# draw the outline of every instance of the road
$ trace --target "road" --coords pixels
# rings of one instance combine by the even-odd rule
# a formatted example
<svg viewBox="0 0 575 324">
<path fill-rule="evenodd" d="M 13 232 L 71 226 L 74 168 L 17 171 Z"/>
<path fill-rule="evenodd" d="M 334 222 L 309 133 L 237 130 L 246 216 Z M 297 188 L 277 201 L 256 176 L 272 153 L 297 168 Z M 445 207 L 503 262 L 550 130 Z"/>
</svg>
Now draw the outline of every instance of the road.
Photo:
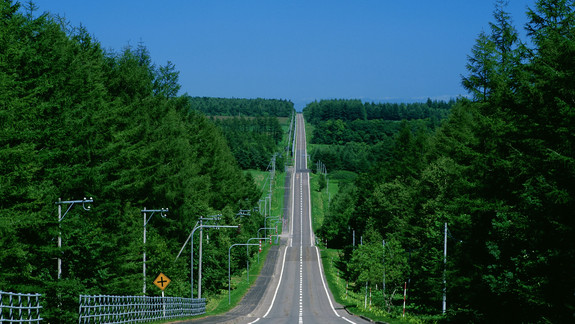
<svg viewBox="0 0 575 324">
<path fill-rule="evenodd" d="M 192 323 L 296 323 L 302 324 L 325 323 L 350 323 L 363 324 L 369 322 L 349 314 L 340 305 L 336 304 L 328 289 L 323 272 L 319 250 L 315 245 L 315 238 L 312 231 L 311 220 L 309 171 L 307 167 L 307 154 L 303 116 L 298 113 L 297 118 L 295 164 L 291 179 L 291 198 L 289 230 L 283 233 L 282 244 L 274 261 L 268 257 L 273 274 L 271 277 L 262 270 L 261 286 L 256 281 L 255 291 L 266 290 L 254 296 L 247 295 L 237 308 L 225 315 L 200 319 Z M 246 307 L 241 305 L 251 305 L 251 307 Z M 265 284 L 265 288 L 260 287 Z"/>
<path fill-rule="evenodd" d="M 260 317 L 255 317 L 250 323 L 361 323 L 369 323 L 361 319 L 349 315 L 341 306 L 336 304 L 330 294 L 323 273 L 319 251 L 315 244 L 315 238 L 312 231 L 309 174 L 307 167 L 307 155 L 303 115 L 297 114 L 297 122 L 295 172 L 292 177 L 292 200 L 291 219 L 288 239 L 284 248 L 279 284 L 272 298 L 272 302 L 267 311 Z"/>
</svg>

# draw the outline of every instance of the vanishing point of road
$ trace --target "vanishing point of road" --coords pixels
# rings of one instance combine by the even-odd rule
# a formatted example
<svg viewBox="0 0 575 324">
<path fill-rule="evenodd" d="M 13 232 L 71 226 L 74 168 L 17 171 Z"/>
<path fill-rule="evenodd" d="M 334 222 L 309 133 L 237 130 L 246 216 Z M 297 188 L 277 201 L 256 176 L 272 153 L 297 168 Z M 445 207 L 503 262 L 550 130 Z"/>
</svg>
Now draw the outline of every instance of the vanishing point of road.
<svg viewBox="0 0 575 324">
<path fill-rule="evenodd" d="M 320 252 L 316 245 L 311 223 L 311 214 L 309 172 L 307 168 L 307 155 L 304 123 L 302 114 L 297 114 L 295 164 L 290 177 L 290 196 L 285 198 L 289 206 L 289 225 L 282 235 L 281 245 L 272 247 L 260 275 L 254 285 L 236 308 L 223 315 L 213 316 L 186 322 L 184 323 L 272 323 L 276 324 L 287 323 L 311 324 L 328 323 L 350 323 L 363 324 L 369 322 L 351 315 L 335 302 L 327 286 L 321 262 Z"/>
</svg>

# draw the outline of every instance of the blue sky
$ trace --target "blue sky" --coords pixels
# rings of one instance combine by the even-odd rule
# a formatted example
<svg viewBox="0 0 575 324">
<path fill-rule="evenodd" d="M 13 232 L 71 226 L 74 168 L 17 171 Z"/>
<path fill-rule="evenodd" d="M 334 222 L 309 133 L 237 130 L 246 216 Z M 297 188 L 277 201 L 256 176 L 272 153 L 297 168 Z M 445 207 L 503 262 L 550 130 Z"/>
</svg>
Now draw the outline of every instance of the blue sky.
<svg viewBox="0 0 575 324">
<path fill-rule="evenodd" d="M 372 101 L 405 101 L 452 98 L 467 94 L 461 86 L 460 76 L 465 73 L 466 59 L 479 33 L 483 30 L 488 32 L 495 1 L 485 0 L 352 0 L 308 1 L 242 0 L 228 1 L 206 0 L 114 0 L 36 0 L 40 13 L 45 11 L 65 17 L 74 26 L 83 25 L 107 49 L 119 51 L 126 46 L 142 43 L 148 48 L 155 64 L 164 66 L 167 61 L 172 61 L 180 72 L 181 92 L 194 96 L 249 98 L 275 98 L 292 100 L 300 110 L 306 101 L 335 98 L 354 98 Z M 508 8 L 516 27 L 522 34 L 527 6 L 533 6 L 535 0 L 510 0 Z"/>
</svg>

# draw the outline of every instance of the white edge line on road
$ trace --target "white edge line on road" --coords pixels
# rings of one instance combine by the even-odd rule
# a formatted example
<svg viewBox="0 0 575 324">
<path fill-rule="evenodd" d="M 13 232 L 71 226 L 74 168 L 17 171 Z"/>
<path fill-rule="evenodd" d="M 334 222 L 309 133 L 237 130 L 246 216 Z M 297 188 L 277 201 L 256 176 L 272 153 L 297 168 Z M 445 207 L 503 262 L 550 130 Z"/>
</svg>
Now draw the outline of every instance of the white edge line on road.
<svg viewBox="0 0 575 324">
<path fill-rule="evenodd" d="M 290 220 L 289 219 L 290 224 L 289 241 L 289 247 L 292 247 L 293 241 L 293 220 L 295 205 L 295 198 L 294 193 L 295 187 L 296 167 L 294 162 L 294 169 L 292 174 L 291 177 L 292 182 L 290 190 L 291 200 Z"/>
<path fill-rule="evenodd" d="M 320 273 L 320 278 L 321 276 L 323 286 L 331 308 L 334 313 L 337 317 L 340 317 L 350 323 L 355 324 L 357 324 L 356 323 L 344 317 L 339 315 L 335 309 L 332 302 L 325 282 L 323 268 L 322 270 L 322 265 L 320 257 L 320 252 L 317 246 L 315 246 L 318 260 L 318 265 Z"/>
<path fill-rule="evenodd" d="M 280 275 L 276 289 L 274 293 L 271 304 L 269 308 L 265 314 L 264 313 L 263 318 L 265 318 L 270 312 L 273 307 L 279 288 L 281 284 L 282 279 L 284 270 L 286 257 L 287 253 L 287 246 L 284 250 L 284 253 Z"/>
<path fill-rule="evenodd" d="M 340 316 L 336 311 L 334 307 L 328 292 L 326 284 L 324 278 L 321 261 L 320 258 L 320 252 L 316 245 L 316 252 L 318 260 L 318 265 L 320 273 L 320 278 L 321 276 L 323 286 L 327 297 L 331 308 L 334 313 L 337 317 L 341 317 Z"/>
</svg>

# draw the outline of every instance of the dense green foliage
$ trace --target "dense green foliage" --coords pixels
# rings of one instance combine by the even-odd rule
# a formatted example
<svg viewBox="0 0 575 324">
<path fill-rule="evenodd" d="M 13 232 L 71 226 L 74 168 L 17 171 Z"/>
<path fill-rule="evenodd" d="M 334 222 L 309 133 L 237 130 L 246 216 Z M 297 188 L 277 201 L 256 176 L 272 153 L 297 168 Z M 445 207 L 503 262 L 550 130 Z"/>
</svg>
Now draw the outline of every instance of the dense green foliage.
<svg viewBox="0 0 575 324">
<path fill-rule="evenodd" d="M 277 117 L 251 117 L 247 118 L 241 117 L 220 118 L 213 118 L 216 124 L 222 131 L 230 147 L 235 158 L 242 169 L 254 169 L 265 170 L 269 167 L 270 159 L 276 152 L 282 152 L 281 144 L 284 136 L 283 130 L 279 122 Z M 283 166 L 284 159 L 276 159 L 276 167 Z"/>
<path fill-rule="evenodd" d="M 539 0 L 528 12 L 527 41 L 520 40 L 502 1 L 497 1 L 490 33 L 481 33 L 469 56 L 468 75 L 461 80 L 473 97 L 473 101 L 461 100 L 455 105 L 449 117 L 434 134 L 415 132 L 404 126 L 397 135 L 391 156 L 358 178 L 354 186 L 345 187 L 333 200 L 320 233 L 330 246 L 346 246 L 347 278 L 374 287 L 377 282 L 381 288 L 382 274 L 375 265 L 365 267 L 366 260 L 385 260 L 387 295 L 408 282 L 408 312 L 441 313 L 444 268 L 446 270 L 448 311 L 445 320 L 453 322 L 516 323 L 522 322 L 559 323 L 572 322 L 575 309 L 575 216 L 575 137 L 575 2 L 564 0 Z M 448 223 L 448 252 L 446 269 L 443 264 L 444 223 Z M 351 248 L 353 229 L 358 237 L 363 237 L 364 247 Z"/>
<path fill-rule="evenodd" d="M 379 104 L 369 103 L 364 104 L 358 100 L 323 100 L 319 102 L 311 102 L 304 110 L 305 119 L 314 126 L 311 143 L 320 145 L 314 145 L 310 154 L 313 161 L 322 161 L 330 171 L 339 170 L 344 170 L 356 172 L 366 172 L 375 165 L 377 161 L 390 160 L 395 140 L 401 129 L 408 128 L 417 133 L 431 133 L 449 113 L 450 109 L 455 103 L 454 101 L 446 102 L 429 100 L 425 103 L 399 104 L 383 103 Z"/>
<path fill-rule="evenodd" d="M 197 110 L 207 115 L 214 116 L 237 116 L 235 117 L 248 116 L 255 117 L 264 116 L 287 117 L 291 116 L 295 107 L 291 101 L 276 99 L 264 99 L 260 98 L 254 99 L 224 98 L 200 97 L 189 97 L 190 102 L 192 109 Z"/>
<path fill-rule="evenodd" d="M 269 166 L 270 159 L 273 155 L 285 151 L 282 146 L 283 132 L 279 119 L 284 120 L 289 117 L 293 117 L 295 110 L 292 102 L 284 100 L 272 99 L 237 99 L 198 97 L 188 97 L 192 109 L 207 114 L 220 127 L 231 149 L 234 156 L 241 168 L 245 170 L 252 169 L 266 170 Z M 277 167 L 283 166 L 284 157 L 281 153 L 276 160 Z"/>
<path fill-rule="evenodd" d="M 160 294 L 151 282 L 161 271 L 173 280 L 166 291 L 168 295 L 189 296 L 190 268 L 188 256 L 174 259 L 199 216 L 221 213 L 223 218 L 220 224 L 242 224 L 242 234 L 232 230 L 209 230 L 209 244 L 204 245 L 204 291 L 208 294 L 227 286 L 226 254 L 230 243 L 245 242 L 264 221 L 257 212 L 250 217 L 236 218 L 237 210 L 255 207 L 261 194 L 250 177 L 243 174 L 219 129 L 203 115 L 192 110 L 187 96 L 179 96 L 178 73 L 171 63 L 158 67 L 153 64 L 145 47 L 127 48 L 117 53 L 106 53 L 85 29 L 72 27 L 46 14 L 38 16 L 31 8 L 25 9 L 13 1 L 1 0 L 0 6 L 0 186 L 0 290 L 43 293 L 43 317 L 50 322 L 76 322 L 78 294 L 110 294 L 133 295 L 142 293 L 143 216 L 140 209 L 170 208 L 167 217 L 152 216 L 147 226 L 147 294 Z M 74 205 L 59 225 L 56 203 L 59 199 L 76 200 L 93 196 L 90 212 Z M 244 268 L 246 253 L 238 250 L 234 255 L 233 271 Z M 57 257 L 62 257 L 62 280 L 57 280 Z M 62 250 L 56 249 L 59 230 L 62 234 Z"/>
</svg>

